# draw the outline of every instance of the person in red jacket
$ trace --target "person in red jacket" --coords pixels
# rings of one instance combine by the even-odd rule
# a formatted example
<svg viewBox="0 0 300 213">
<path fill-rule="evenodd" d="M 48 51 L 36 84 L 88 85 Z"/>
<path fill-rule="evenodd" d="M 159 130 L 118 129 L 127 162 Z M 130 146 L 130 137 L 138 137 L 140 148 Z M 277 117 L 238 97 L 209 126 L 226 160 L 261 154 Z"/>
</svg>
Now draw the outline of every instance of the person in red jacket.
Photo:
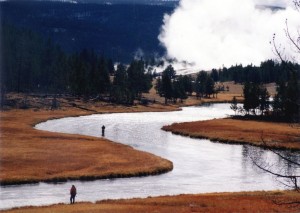
<svg viewBox="0 0 300 213">
<path fill-rule="evenodd" d="M 70 203 L 73 204 L 75 203 L 75 197 L 77 193 L 76 188 L 73 184 L 70 190 L 70 195 L 71 195 L 70 199 Z"/>
</svg>

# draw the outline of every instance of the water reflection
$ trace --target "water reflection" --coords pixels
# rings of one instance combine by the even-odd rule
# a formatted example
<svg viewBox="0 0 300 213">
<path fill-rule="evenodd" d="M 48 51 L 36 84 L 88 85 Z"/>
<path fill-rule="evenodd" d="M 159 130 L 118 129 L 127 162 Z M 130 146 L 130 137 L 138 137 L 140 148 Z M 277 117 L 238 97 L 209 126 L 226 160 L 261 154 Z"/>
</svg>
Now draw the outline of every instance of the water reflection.
<svg viewBox="0 0 300 213">
<path fill-rule="evenodd" d="M 243 158 L 244 160 L 243 167 L 246 168 L 248 164 L 255 168 L 253 169 L 259 170 L 264 173 L 273 173 L 272 177 L 280 184 L 287 189 L 291 189 L 295 186 L 293 182 L 290 181 L 292 180 L 289 176 L 299 176 L 300 172 L 300 166 L 299 162 L 300 158 L 299 152 L 281 151 L 275 150 L 269 149 L 271 150 L 265 149 L 259 149 L 252 146 L 243 146 Z"/>
</svg>

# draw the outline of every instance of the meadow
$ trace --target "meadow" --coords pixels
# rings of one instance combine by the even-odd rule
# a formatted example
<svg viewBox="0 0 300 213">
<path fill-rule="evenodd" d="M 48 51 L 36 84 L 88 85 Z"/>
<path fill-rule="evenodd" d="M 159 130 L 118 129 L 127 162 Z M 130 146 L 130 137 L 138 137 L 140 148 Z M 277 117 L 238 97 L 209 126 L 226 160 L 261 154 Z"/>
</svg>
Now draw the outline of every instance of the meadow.
<svg viewBox="0 0 300 213">
<path fill-rule="evenodd" d="M 203 212 L 207 213 L 220 212 L 228 213 L 235 212 L 287 212 L 291 213 L 295 212 L 299 212 L 299 204 L 290 204 L 299 201 L 300 194 L 296 192 L 288 191 L 283 192 L 281 191 L 265 192 L 249 192 L 227 193 L 214 193 L 210 194 L 188 195 L 169 196 L 157 197 L 151 197 L 144 199 L 112 200 L 101 201 L 94 203 L 75 203 L 75 205 L 64 204 L 60 204 L 42 207 L 29 207 L 4 211 L 6 213 L 31 213 L 54 212 L 62 212 L 67 213 L 72 212 L 80 213 L 87 212 L 91 213 L 96 212 L 119 213 L 132 212 L 130 213 L 149 212 L 164 212 L 168 213 L 197 212 Z"/>
<path fill-rule="evenodd" d="M 261 121 L 243 120 L 228 118 L 223 119 L 217 119 L 205 121 L 178 123 L 163 127 L 164 130 L 169 131 L 175 134 L 185 135 L 190 137 L 210 139 L 210 140 L 224 143 L 247 144 L 264 147 L 265 146 L 271 148 L 284 149 L 299 150 L 300 148 L 299 140 L 300 140 L 299 124 L 283 123 Z"/>
</svg>

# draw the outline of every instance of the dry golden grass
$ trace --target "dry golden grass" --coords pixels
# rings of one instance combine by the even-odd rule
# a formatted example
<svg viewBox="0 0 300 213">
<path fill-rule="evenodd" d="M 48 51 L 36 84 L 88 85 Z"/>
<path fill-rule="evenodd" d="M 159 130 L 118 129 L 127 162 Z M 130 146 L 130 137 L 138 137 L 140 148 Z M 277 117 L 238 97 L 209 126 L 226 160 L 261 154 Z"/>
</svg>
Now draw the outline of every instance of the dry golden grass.
<svg viewBox="0 0 300 213">
<path fill-rule="evenodd" d="M 242 92 L 243 94 L 242 87 L 244 87 L 240 84 L 235 84 L 232 82 L 227 82 L 223 84 L 227 86 L 229 86 L 229 91 L 220 92 L 217 96 L 218 97 L 204 98 L 197 98 L 195 94 L 194 94 L 187 99 L 182 103 L 178 100 L 176 104 L 174 104 L 170 101 L 168 102 L 168 106 L 178 107 L 189 106 L 199 105 L 205 103 L 215 103 L 228 102 L 232 101 L 232 100 L 234 96 L 236 97 L 238 101 L 243 101 Z M 153 87 L 149 92 L 148 94 L 144 94 L 143 96 L 150 100 L 154 100 L 158 103 L 162 104 L 166 103 L 164 97 L 161 97 L 158 95 Z"/>
<path fill-rule="evenodd" d="M 191 122 L 181 123 L 175 123 L 169 126 L 162 127 L 164 130 L 173 132 L 173 133 L 199 138 L 207 138 L 216 141 L 232 143 L 247 143 L 259 146 L 264 146 L 263 140 L 268 147 L 292 149 L 296 150 L 300 150 L 300 132 L 299 130 L 300 126 L 296 124 L 292 125 L 287 123 L 277 123 L 257 121 L 249 121 L 233 119 L 228 118 L 226 119 L 218 119 L 206 121 Z"/>
<path fill-rule="evenodd" d="M 238 94 L 243 94 L 243 85 L 241 84 L 237 84 L 239 83 L 235 84 L 235 83 L 231 81 L 232 82 L 227 82 L 221 83 L 225 86 L 225 90 L 227 86 L 229 87 L 229 91 L 225 93 Z M 265 84 L 265 86 L 267 89 L 270 95 L 273 96 L 276 94 L 276 84 L 274 83 L 268 83 L 270 84 Z"/>
<path fill-rule="evenodd" d="M 90 179 L 104 177 L 113 177 L 152 174 L 166 171 L 172 169 L 172 163 L 149 154 L 135 151 L 132 148 L 117 144 L 111 143 L 106 140 L 76 135 L 71 135 L 51 133 L 38 131 L 31 127 L 35 124 L 49 119 L 69 116 L 73 116 L 97 113 L 121 112 L 167 111 L 178 110 L 178 106 L 200 104 L 203 100 L 199 100 L 194 97 L 189 98 L 185 103 L 164 105 L 160 103 L 161 99 L 152 88 L 148 95 L 154 99 L 158 99 L 157 103 L 147 106 L 137 105 L 129 107 L 109 104 L 104 102 L 84 101 L 71 97 L 58 97 L 57 100 L 60 106 L 59 110 L 52 111 L 48 109 L 51 107 L 52 97 L 46 96 L 19 94 L 12 93 L 7 95 L 7 100 L 13 106 L 7 111 L 1 111 L 0 118 L 0 128 L 1 132 L 0 145 L 0 173 L 0 184 L 6 184 L 21 183 L 43 181 L 60 181 L 68 179 Z M 223 98 L 205 100 L 203 101 L 221 101 L 233 99 L 229 94 L 219 94 Z M 15 109 L 23 106 L 25 101 L 29 109 L 25 110 Z"/>
<path fill-rule="evenodd" d="M 91 114 L 91 112 L 74 108 L 62 108 L 64 109 L 54 111 L 46 110 L 17 110 L 1 111 L 0 118 L 0 128 L 1 132 L 0 139 L 0 180 L 1 184 L 7 184 L 46 181 L 60 181 L 70 179 L 88 179 L 108 177 L 114 177 L 137 176 L 155 174 L 168 171 L 172 169 L 172 163 L 169 161 L 145 152 L 136 151 L 131 147 L 111 142 L 105 139 L 75 135 L 52 133 L 33 129 L 33 125 L 45 120 L 55 118 Z M 159 106 L 148 107 L 138 106 L 130 108 L 118 106 L 102 106 L 101 108 L 97 108 L 97 112 L 155 111 L 166 110 Z"/>
<path fill-rule="evenodd" d="M 152 111 L 150 112 L 157 111 L 167 111 L 178 110 L 178 106 L 174 105 L 163 105 L 159 102 L 156 104 L 152 104 L 148 106 L 143 106 L 137 104 L 133 106 L 129 106 L 119 105 L 98 101 L 88 100 L 84 101 L 78 98 L 65 96 L 67 97 L 57 97 L 57 101 L 60 109 L 65 110 L 70 110 L 78 109 L 85 112 L 85 114 L 90 113 L 99 113 L 122 112 L 139 112 Z M 25 101 L 28 109 L 39 110 L 41 109 L 50 110 L 53 98 L 52 96 L 34 95 L 25 94 L 19 93 L 10 93 L 6 95 L 7 102 L 12 106 L 6 106 L 5 109 L 7 110 L 23 108 L 22 107 Z M 154 97 L 158 96 L 157 94 L 153 94 Z M 151 93 L 155 93 L 153 88 Z"/>
<path fill-rule="evenodd" d="M 85 110 L 96 113 L 99 112 L 101 113 L 106 112 L 127 112 L 150 111 L 169 111 L 178 110 L 178 107 L 185 106 L 198 105 L 203 103 L 212 102 L 230 102 L 234 96 L 240 101 L 243 99 L 242 94 L 242 84 L 235 84 L 232 82 L 226 82 L 221 84 L 229 87 L 229 91 L 224 91 L 219 93 L 216 97 L 198 99 L 194 94 L 182 103 L 178 102 L 174 104 L 170 100 L 167 105 L 163 104 L 165 103 L 164 97 L 160 97 L 155 90 L 153 86 L 148 93 L 143 94 L 143 96 L 151 101 L 155 101 L 155 104 L 152 103 L 147 106 L 136 105 L 127 107 L 118 105 L 113 105 L 109 103 L 102 102 L 89 100 L 85 101 L 78 99 L 74 97 L 62 97 L 58 96 L 57 98 L 60 108 L 65 109 L 78 109 Z M 53 98 L 52 96 L 30 94 L 14 93 L 8 93 L 6 97 L 10 106 L 6 106 L 6 109 L 18 109 L 23 107 L 24 103 L 26 103 L 26 106 L 30 109 L 50 109 Z M 269 88 L 275 90 L 275 85 L 271 84 L 267 87 Z M 155 81 L 152 83 L 155 84 Z"/>
<path fill-rule="evenodd" d="M 158 197 L 143 199 L 116 200 L 100 201 L 95 204 L 89 203 L 77 203 L 74 205 L 61 204 L 43 207 L 28 207 L 6 211 L 8 213 L 17 213 L 22 212 L 22 213 L 61 212 L 67 213 L 72 212 L 80 213 L 87 212 L 92 213 L 96 212 L 119 213 L 128 212 L 132 213 L 149 212 L 164 212 L 168 213 L 195 212 L 220 212 L 224 213 L 239 212 L 300 212 L 300 205 L 277 205 L 278 202 L 283 203 L 297 201 L 300 199 L 300 194 L 296 192 L 287 191 L 283 192 L 279 191 L 276 192 L 251 192 L 229 193 L 216 193 L 210 194 L 190 195 L 170 196 Z"/>
<path fill-rule="evenodd" d="M 140 175 L 165 171 L 171 169 L 172 165 L 171 162 L 160 159 L 149 154 L 135 151 L 129 147 L 111 143 L 105 140 L 82 136 L 51 133 L 34 130 L 32 126 L 37 123 L 49 119 L 61 117 L 83 115 L 95 113 L 124 112 L 167 111 L 178 110 L 178 106 L 197 105 L 206 102 L 229 102 L 235 95 L 241 101 L 241 85 L 235 85 L 232 83 L 228 83 L 230 91 L 220 93 L 217 98 L 205 99 L 198 99 L 194 96 L 190 97 L 183 103 L 163 105 L 164 99 L 157 95 L 153 87 L 149 94 L 144 95 L 151 100 L 156 100 L 156 104 L 151 104 L 148 106 L 136 105 L 128 107 L 101 102 L 89 101 L 85 102 L 79 99 L 72 97 L 58 97 L 57 100 L 61 109 L 53 111 L 49 110 L 51 106 L 52 97 L 45 96 L 11 93 L 7 95 L 7 99 L 11 106 L 9 111 L 2 111 L 0 115 L 0 128 L 1 132 L 0 145 L 0 173 L 0 183 L 5 184 L 32 182 L 44 180 L 59 180 L 84 178 L 98 178 L 108 176 L 122 176 Z M 15 109 L 23 106 L 25 101 L 29 110 L 17 110 Z M 139 166 L 136 162 L 140 162 Z M 141 156 L 148 156 L 144 158 Z"/>
</svg>

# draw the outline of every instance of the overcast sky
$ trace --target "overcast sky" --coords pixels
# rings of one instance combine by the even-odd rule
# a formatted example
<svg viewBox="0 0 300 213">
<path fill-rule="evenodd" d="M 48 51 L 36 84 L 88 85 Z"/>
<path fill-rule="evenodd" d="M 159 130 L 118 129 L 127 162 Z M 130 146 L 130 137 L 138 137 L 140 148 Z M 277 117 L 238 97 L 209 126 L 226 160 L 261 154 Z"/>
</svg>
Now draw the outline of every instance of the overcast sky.
<svg viewBox="0 0 300 213">
<path fill-rule="evenodd" d="M 290 45 L 287 41 L 284 30 L 285 28 L 285 20 L 288 19 L 288 24 L 292 35 L 297 36 L 295 29 L 299 28 L 300 12 L 296 11 L 291 1 L 275 0 L 182 0 L 179 6 L 173 14 L 164 16 L 164 24 L 159 38 L 163 46 L 165 46 L 169 57 L 195 63 L 197 67 L 207 70 L 213 68 L 221 68 L 223 65 L 228 67 L 232 65 L 239 64 L 247 65 L 250 64 L 258 65 L 264 60 L 277 58 L 274 53 L 270 44 L 274 33 L 276 33 L 276 41 L 278 45 L 285 47 L 284 54 L 291 59 L 295 55 L 295 51 L 291 49 Z M 256 4 L 265 5 L 283 6 L 287 9 L 275 11 L 265 10 L 260 10 L 256 8 Z"/>
<path fill-rule="evenodd" d="M 289 4 L 291 5 L 293 3 L 292 0 L 288 1 L 289 0 L 255 0 L 255 2 L 254 0 L 255 4 L 264 5 L 270 5 L 281 6 L 283 7 Z"/>
</svg>

